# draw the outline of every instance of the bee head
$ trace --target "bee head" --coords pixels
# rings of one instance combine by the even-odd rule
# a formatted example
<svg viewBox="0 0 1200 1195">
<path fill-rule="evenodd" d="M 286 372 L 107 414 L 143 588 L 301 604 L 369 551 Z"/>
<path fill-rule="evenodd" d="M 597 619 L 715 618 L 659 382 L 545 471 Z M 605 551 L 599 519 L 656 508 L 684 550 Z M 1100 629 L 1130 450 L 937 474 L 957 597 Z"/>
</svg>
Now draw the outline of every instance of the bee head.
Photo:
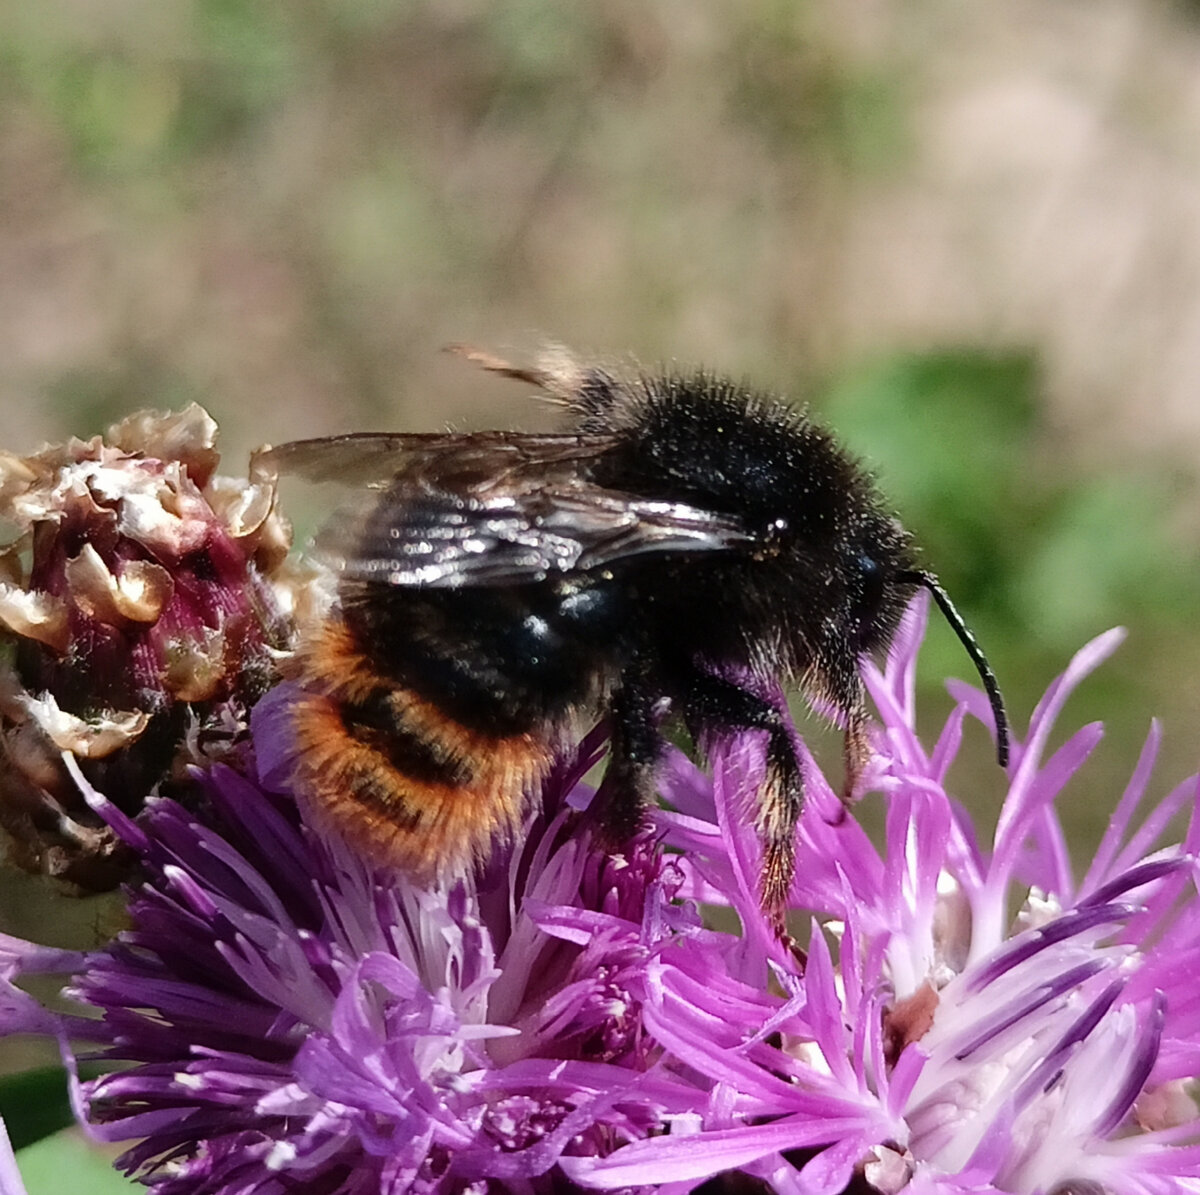
<svg viewBox="0 0 1200 1195">
<path fill-rule="evenodd" d="M 889 644 L 913 591 L 911 576 L 914 563 L 911 538 L 897 520 L 871 512 L 860 534 L 849 537 L 841 552 L 841 571 L 845 579 L 846 593 L 843 606 L 845 635 L 856 656 L 875 654 Z"/>
<path fill-rule="evenodd" d="M 967 651 L 987 693 L 995 721 L 998 760 L 1005 767 L 1009 749 L 1007 716 L 996 679 L 982 649 L 935 575 L 916 566 L 913 539 L 897 520 L 884 513 L 861 477 L 843 491 L 843 502 L 827 507 L 827 517 L 814 523 L 811 504 L 797 527 L 785 514 L 771 517 L 762 536 L 765 557 L 775 556 L 780 579 L 800 601 L 782 602 L 779 608 L 793 611 L 786 637 L 813 693 L 833 703 L 853 723 L 863 718 L 861 660 L 886 650 L 917 587 L 927 589 Z"/>
</svg>

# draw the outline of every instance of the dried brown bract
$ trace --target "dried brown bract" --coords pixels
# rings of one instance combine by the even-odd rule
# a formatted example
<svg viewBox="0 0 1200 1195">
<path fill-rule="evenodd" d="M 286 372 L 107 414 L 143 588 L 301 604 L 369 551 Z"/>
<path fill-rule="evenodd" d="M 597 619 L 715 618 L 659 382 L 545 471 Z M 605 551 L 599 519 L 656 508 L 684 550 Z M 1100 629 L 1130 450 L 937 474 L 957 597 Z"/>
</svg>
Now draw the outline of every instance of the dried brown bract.
<svg viewBox="0 0 1200 1195">
<path fill-rule="evenodd" d="M 63 752 L 74 754 L 92 782 L 125 810 L 135 812 L 156 787 L 179 778 L 188 762 L 216 758 L 238 743 L 249 707 L 274 679 L 276 655 L 290 640 L 285 562 L 291 530 L 275 512 L 275 488 L 269 480 L 244 481 L 217 476 L 216 423 L 195 404 L 180 413 L 140 412 L 93 439 L 46 447 L 26 457 L 0 452 L 0 822 L 10 835 L 13 856 L 21 865 L 96 891 L 118 882 L 123 870 L 110 834 L 86 806 L 63 767 Z"/>
</svg>

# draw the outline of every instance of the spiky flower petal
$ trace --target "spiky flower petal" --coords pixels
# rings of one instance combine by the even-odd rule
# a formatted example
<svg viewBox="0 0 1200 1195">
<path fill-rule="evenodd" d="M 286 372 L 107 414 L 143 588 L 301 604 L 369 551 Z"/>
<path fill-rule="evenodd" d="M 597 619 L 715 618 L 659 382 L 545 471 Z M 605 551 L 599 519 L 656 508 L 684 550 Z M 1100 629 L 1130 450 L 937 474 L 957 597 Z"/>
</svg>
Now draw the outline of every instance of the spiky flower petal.
<svg viewBox="0 0 1200 1195">
<path fill-rule="evenodd" d="M 294 1189 L 347 1192 L 467 1190 L 492 1180 L 517 1190 L 555 1190 L 562 1157 L 601 1156 L 660 1127 L 686 1088 L 653 1070 L 659 1049 L 642 1031 L 639 996 L 650 960 L 689 915 L 671 902 L 678 875 L 647 836 L 640 837 L 622 857 L 607 857 L 564 829 L 577 814 L 563 803 L 597 755 L 595 739 L 551 780 L 529 836 L 476 887 L 420 889 L 398 875 L 374 873 L 342 846 L 315 838 L 289 795 L 271 792 L 284 768 L 275 743 L 286 686 L 260 705 L 256 718 L 258 766 L 247 775 L 220 765 L 199 779 L 204 798 L 193 813 L 171 800 L 154 799 L 135 823 L 92 790 L 88 800 L 140 858 L 145 877 L 128 902 L 131 927 L 107 948 L 83 959 L 16 954 L 24 971 L 75 965 L 74 999 L 103 1015 L 64 1026 L 124 1068 L 80 1089 L 93 1133 L 107 1140 L 141 1139 L 121 1160 L 166 1195 Z"/>
<path fill-rule="evenodd" d="M 258 705 L 252 753 L 194 775 L 200 801 L 155 800 L 133 820 L 74 775 L 100 816 L 142 861 L 145 879 L 129 896 L 131 927 L 107 948 L 83 956 L 0 942 L 4 1027 L 71 1038 L 124 1068 L 78 1088 L 88 1125 L 105 1140 L 135 1140 L 123 1163 L 164 1195 L 305 1191 L 540 1194 L 589 1188 L 680 1193 L 735 1184 L 792 1195 L 1081 1195 L 1163 1195 L 1200 1190 L 1200 1120 L 1192 1094 L 1200 1066 L 1200 898 L 1196 890 L 1200 792 L 1195 779 L 1148 803 L 1156 727 L 1095 857 L 1075 880 L 1054 803 L 1100 737 L 1088 726 L 1048 753 L 1051 728 L 1071 690 L 1118 644 L 1113 633 L 1086 647 L 1049 691 L 1013 752 L 1009 789 L 992 842 L 985 846 L 946 784 L 967 713 L 989 716 L 982 694 L 956 685 L 959 703 L 931 751 L 915 736 L 912 679 L 924 612 L 918 604 L 901 630 L 886 670 L 868 677 L 880 717 L 872 777 L 887 806 L 881 843 L 847 817 L 810 756 L 792 903 L 799 948 L 776 938 L 757 906 L 758 842 L 748 808 L 766 767 L 761 736 L 748 732 L 715 749 L 711 779 L 674 751 L 661 778 L 666 806 L 622 857 L 597 852 L 585 831 L 592 792 L 581 779 L 602 751 L 595 735 L 549 779 L 519 845 L 502 849 L 475 884 L 421 889 L 395 873 L 375 872 L 312 826 L 288 789 L 288 687 Z M 22 974 L 74 971 L 73 993 L 90 1017 L 52 1016 L 14 986 Z M 1182 842 L 1159 846 L 1164 829 L 1176 814 L 1191 814 Z M 706 926 L 696 906 L 725 911 Z"/>
<path fill-rule="evenodd" d="M 1099 739 L 1099 727 L 1086 727 L 1046 758 L 1052 724 L 1071 690 L 1117 646 L 1119 634 L 1103 636 L 1079 653 L 1039 706 L 1026 739 L 1015 744 L 1009 791 L 990 850 L 980 846 L 970 819 L 944 788 L 968 708 L 986 717 L 982 695 L 967 689 L 932 753 L 914 735 L 912 676 L 919 629 L 911 615 L 884 674 L 871 671 L 870 688 L 882 715 L 876 781 L 888 800 L 885 842 L 878 849 L 854 821 L 820 815 L 836 808 L 834 796 L 809 760 L 811 810 L 803 822 L 793 898 L 814 915 L 803 976 L 754 925 L 753 838 L 736 811 L 762 772 L 761 746 L 748 738 L 731 744 L 716 761 L 712 789 L 695 776 L 677 813 L 662 813 L 667 842 L 685 849 L 683 894 L 726 905 L 742 918 L 742 932 L 697 939 L 687 957 L 663 955 L 644 1014 L 648 1032 L 698 1076 L 713 1103 L 684 1134 L 637 1141 L 607 1158 L 568 1162 L 575 1181 L 602 1188 L 699 1182 L 736 1168 L 783 1192 L 842 1192 L 859 1182 L 881 1192 L 1154 1195 L 1200 1189 L 1200 1119 L 1189 1093 L 1200 1062 L 1200 1007 L 1193 978 L 1200 973 L 1200 901 L 1197 894 L 1200 789 L 1194 778 L 1170 793 L 1135 827 L 1159 738 L 1156 727 L 1097 856 L 1076 885 L 1054 801 Z M 1153 849 L 1167 822 L 1183 809 L 1192 815 L 1182 844 Z"/>
</svg>

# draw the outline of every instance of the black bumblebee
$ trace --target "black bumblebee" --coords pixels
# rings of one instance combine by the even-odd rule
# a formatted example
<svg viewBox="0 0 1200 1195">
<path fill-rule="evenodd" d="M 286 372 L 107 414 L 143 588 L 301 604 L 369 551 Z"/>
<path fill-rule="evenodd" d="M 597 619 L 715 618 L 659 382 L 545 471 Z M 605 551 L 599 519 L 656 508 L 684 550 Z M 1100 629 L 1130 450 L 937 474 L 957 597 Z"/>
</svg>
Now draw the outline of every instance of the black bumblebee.
<svg viewBox="0 0 1200 1195">
<path fill-rule="evenodd" d="M 803 801 L 802 774 L 780 711 L 765 693 L 779 675 L 796 678 L 808 698 L 833 709 L 845 726 L 846 798 L 850 798 L 868 753 L 861 659 L 885 649 L 915 588 L 929 589 L 968 650 L 992 702 L 1000 763 L 1007 763 L 1007 723 L 996 681 L 980 649 L 933 575 L 918 568 L 910 536 L 885 507 L 871 479 L 828 433 L 790 406 L 706 373 L 643 375 L 628 381 L 555 351 L 530 370 L 460 348 L 487 369 L 535 384 L 569 408 L 574 428 L 560 434 L 480 433 L 346 436 L 286 444 L 260 453 L 258 467 L 322 480 L 355 478 L 371 486 L 370 502 L 324 537 L 340 568 L 334 613 L 306 637 L 295 658 L 296 781 L 331 827 L 369 857 L 425 879 L 461 874 L 485 856 L 495 836 L 512 833 L 555 755 L 586 719 L 605 712 L 611 722 L 611 751 L 597 803 L 599 833 L 614 848 L 635 830 L 653 793 L 665 702 L 700 744 L 746 728 L 765 732 L 768 768 L 755 823 L 763 845 L 761 899 L 765 912 L 780 925 L 794 870 L 794 832 Z"/>
</svg>

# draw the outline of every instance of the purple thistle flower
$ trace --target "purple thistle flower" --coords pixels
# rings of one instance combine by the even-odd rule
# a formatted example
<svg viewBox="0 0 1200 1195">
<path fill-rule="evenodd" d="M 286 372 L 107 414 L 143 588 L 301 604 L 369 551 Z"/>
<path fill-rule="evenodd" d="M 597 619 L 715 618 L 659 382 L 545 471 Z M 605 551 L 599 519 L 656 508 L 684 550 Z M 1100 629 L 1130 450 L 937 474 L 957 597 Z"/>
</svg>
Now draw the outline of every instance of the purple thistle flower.
<svg viewBox="0 0 1200 1195">
<path fill-rule="evenodd" d="M 917 605 L 897 640 L 886 672 L 870 669 L 869 684 L 882 717 L 874 782 L 888 797 L 886 841 L 878 850 L 854 821 L 827 815 L 837 799 L 808 759 L 810 806 L 802 822 L 793 904 L 815 915 L 804 976 L 754 927 L 753 840 L 736 809 L 763 769 L 760 746 L 748 735 L 720 752 L 711 786 L 678 759 L 670 792 L 677 811 L 660 813 L 667 843 L 684 849 L 682 895 L 730 906 L 743 920 L 743 933 L 694 935 L 685 956 L 664 951 L 654 962 L 643 1018 L 648 1032 L 703 1080 L 711 1102 L 697 1121 L 599 1158 L 563 1162 L 577 1182 L 608 1188 L 696 1183 L 736 1168 L 783 1192 L 842 1192 L 855 1180 L 883 1192 L 1157 1195 L 1200 1188 L 1200 1119 L 1185 1086 L 1196 1076 L 1200 1010 L 1193 978 L 1200 973 L 1200 904 L 1196 893 L 1197 783 L 1181 784 L 1135 828 L 1159 737 L 1156 726 L 1094 861 L 1076 885 L 1053 801 L 1099 740 L 1099 727 L 1086 727 L 1046 759 L 1045 748 L 1054 720 L 1072 689 L 1117 646 L 1120 633 L 1104 635 L 1078 654 L 1035 711 L 1027 739 L 1015 747 L 1010 787 L 990 852 L 978 846 L 969 818 L 943 788 L 967 711 L 987 716 L 982 694 L 954 685 L 960 702 L 931 753 L 913 732 L 913 674 L 924 609 Z M 1153 845 L 1172 816 L 1188 806 L 1193 814 L 1183 845 L 1155 850 Z M 1010 926 L 1007 913 L 1014 896 L 1025 902 Z"/>
<path fill-rule="evenodd" d="M 136 823 L 75 776 L 95 809 L 139 855 L 146 879 L 128 894 L 131 928 L 105 949 L 84 957 L 10 947 L 6 976 L 67 967 L 78 972 L 69 995 L 102 1015 L 100 1020 L 50 1018 L 25 997 L 5 1028 L 68 1033 L 104 1059 L 132 1066 L 78 1087 L 88 1127 L 102 1141 L 140 1139 L 119 1162 L 166 1195 L 171 1193 L 304 1191 L 359 1192 L 483 1190 L 489 1181 L 529 1192 L 561 1188 L 560 1157 L 602 1154 L 660 1127 L 690 1089 L 653 1071 L 654 1046 L 642 1034 L 636 996 L 651 956 L 688 915 L 670 902 L 680 876 L 647 835 L 612 859 L 562 831 L 572 812 L 563 802 L 598 755 L 596 736 L 546 785 L 545 804 L 522 847 L 497 862 L 480 886 L 421 889 L 394 875 L 375 874 L 343 847 L 314 837 L 291 796 L 271 791 L 287 768 L 280 713 L 290 694 L 284 685 L 258 706 L 254 724 L 258 763 L 244 775 L 223 764 L 197 778 L 205 800 L 193 813 L 171 800 L 152 800 Z"/>
<path fill-rule="evenodd" d="M 502 848 L 477 884 L 427 888 L 370 868 L 312 827 L 288 788 L 287 685 L 276 689 L 254 713 L 254 755 L 195 775 L 202 798 L 193 809 L 157 799 L 134 822 L 75 777 L 101 816 L 141 858 L 145 879 L 129 894 L 130 930 L 86 957 L 0 941 L 3 1027 L 67 1037 L 128 1068 L 76 1087 L 84 1123 L 103 1140 L 136 1140 L 121 1163 L 165 1195 L 247 1192 L 556 1192 L 587 1188 L 687 1192 L 730 1171 L 785 1195 L 847 1192 L 1158 1195 L 1200 1189 L 1200 1122 L 1188 1088 L 1200 1068 L 1200 904 L 1196 893 L 1197 783 L 1177 787 L 1138 823 L 1159 736 L 1156 726 L 1096 856 L 1076 883 L 1053 802 L 1100 737 L 1093 725 L 1047 755 L 1051 727 L 1070 691 L 1118 644 L 1113 633 L 1084 648 L 1047 694 L 1013 753 L 1009 793 L 987 849 L 945 786 L 967 713 L 988 717 L 984 696 L 966 687 L 932 752 L 914 734 L 913 679 L 925 605 L 914 605 L 884 672 L 868 672 L 880 718 L 871 780 L 888 801 L 884 842 L 874 845 L 805 754 L 808 794 L 790 903 L 809 930 L 806 966 L 766 926 L 757 905 L 758 843 L 747 809 L 764 769 L 762 742 L 750 732 L 716 749 L 711 780 L 674 752 L 661 779 L 667 806 L 622 857 L 606 857 L 579 828 L 592 791 L 581 780 L 601 752 L 596 734 L 552 775 L 519 846 Z M 101 1018 L 52 1017 L 12 984 L 36 971 L 74 972 L 73 996 Z M 1180 846 L 1155 847 L 1170 818 L 1189 807 L 1193 818 Z M 737 931 L 706 927 L 695 904 L 730 909 Z"/>
</svg>

